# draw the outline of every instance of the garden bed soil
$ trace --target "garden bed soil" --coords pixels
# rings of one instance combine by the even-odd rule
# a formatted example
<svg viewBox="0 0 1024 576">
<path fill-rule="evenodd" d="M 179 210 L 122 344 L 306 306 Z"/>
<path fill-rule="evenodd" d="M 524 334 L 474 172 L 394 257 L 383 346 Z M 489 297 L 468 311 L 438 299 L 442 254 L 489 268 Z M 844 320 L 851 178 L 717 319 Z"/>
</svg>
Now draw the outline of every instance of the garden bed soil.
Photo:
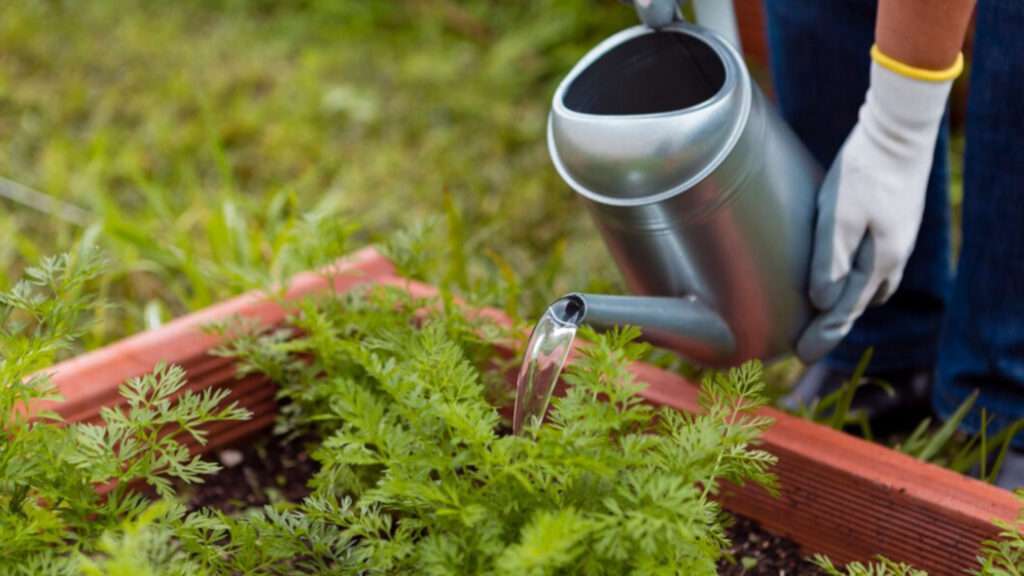
<svg viewBox="0 0 1024 576">
<path fill-rule="evenodd" d="M 277 502 L 298 502 L 310 492 L 306 484 L 319 468 L 309 452 L 317 440 L 307 437 L 286 438 L 265 432 L 254 438 L 216 451 L 211 457 L 222 466 L 222 470 L 198 486 L 178 485 L 179 493 L 183 494 L 190 510 L 206 507 L 232 513 Z M 732 544 L 729 553 L 732 559 L 720 561 L 719 574 L 729 576 L 816 576 L 824 573 L 806 561 L 796 543 L 766 532 L 754 520 L 738 517 L 727 530 Z"/>
<path fill-rule="evenodd" d="M 211 458 L 223 467 L 217 474 L 206 478 L 202 484 L 191 486 L 179 484 L 177 488 L 184 498 L 190 511 L 202 508 L 212 508 L 231 513 L 278 502 L 300 502 L 310 491 L 306 484 L 319 469 L 317 462 L 312 458 L 309 450 L 314 440 L 307 437 L 286 438 L 274 435 L 268 431 L 241 444 L 232 445 L 217 451 Z"/>
</svg>

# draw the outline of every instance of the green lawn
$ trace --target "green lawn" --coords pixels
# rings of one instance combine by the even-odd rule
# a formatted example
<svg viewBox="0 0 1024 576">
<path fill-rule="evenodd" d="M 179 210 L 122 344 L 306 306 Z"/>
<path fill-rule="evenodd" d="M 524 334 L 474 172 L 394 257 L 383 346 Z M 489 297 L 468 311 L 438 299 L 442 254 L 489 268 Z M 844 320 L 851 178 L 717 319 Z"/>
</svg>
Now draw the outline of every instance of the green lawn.
<svg viewBox="0 0 1024 576">
<path fill-rule="evenodd" d="M 103 310 L 87 342 L 90 347 L 148 327 L 231 294 L 250 284 L 252 273 L 278 266 L 271 256 L 309 215 L 361 226 L 350 246 L 401 236 L 406 246 L 417 248 L 420 273 L 518 313 L 530 313 L 565 289 L 605 285 L 616 276 L 579 205 L 551 168 L 543 138 L 548 104 L 555 84 L 582 53 L 604 36 L 635 21 L 630 10 L 613 2 L 549 0 L 522 2 L 415 0 L 396 2 L 147 1 L 81 2 L 10 0 L 0 6 L 0 176 L 85 210 L 69 214 L 0 198 L 0 288 L 13 281 L 25 264 L 83 241 L 101 245 L 109 261 L 101 289 L 112 306 Z"/>
</svg>

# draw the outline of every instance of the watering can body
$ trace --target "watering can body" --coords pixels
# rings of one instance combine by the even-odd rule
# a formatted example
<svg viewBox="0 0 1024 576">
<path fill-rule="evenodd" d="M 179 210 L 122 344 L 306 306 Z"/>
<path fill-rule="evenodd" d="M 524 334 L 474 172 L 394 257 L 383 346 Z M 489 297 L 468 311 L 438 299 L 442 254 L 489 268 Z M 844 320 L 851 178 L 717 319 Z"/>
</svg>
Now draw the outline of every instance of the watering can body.
<svg viewBox="0 0 1024 576">
<path fill-rule="evenodd" d="M 807 291 L 816 195 L 823 172 L 762 95 L 735 49 L 715 33 L 680 21 L 658 31 L 640 25 L 620 32 L 594 48 L 573 69 L 556 91 L 548 127 L 548 147 L 559 174 L 584 200 L 633 296 L 573 295 L 585 309 L 583 322 L 600 325 L 639 324 L 649 338 L 708 366 L 730 366 L 754 358 L 769 360 L 790 351 L 812 313 Z"/>
</svg>

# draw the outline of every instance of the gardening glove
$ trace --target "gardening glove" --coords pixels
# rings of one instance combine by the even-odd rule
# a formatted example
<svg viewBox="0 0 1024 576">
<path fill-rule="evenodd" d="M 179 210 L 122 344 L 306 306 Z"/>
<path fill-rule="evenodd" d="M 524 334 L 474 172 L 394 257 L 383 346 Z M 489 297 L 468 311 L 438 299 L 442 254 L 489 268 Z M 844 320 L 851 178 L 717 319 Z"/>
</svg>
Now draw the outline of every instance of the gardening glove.
<svg viewBox="0 0 1024 576">
<path fill-rule="evenodd" d="M 811 302 L 820 311 L 804 331 L 797 344 L 797 355 L 807 363 L 820 359 L 847 335 L 852 325 L 869 304 L 885 302 L 897 289 L 920 227 L 936 141 L 952 82 L 962 69 L 962 55 L 949 70 L 933 71 L 913 68 L 885 56 L 875 46 L 871 53 L 870 85 L 857 122 L 830 169 L 819 192 L 809 286 Z"/>
</svg>

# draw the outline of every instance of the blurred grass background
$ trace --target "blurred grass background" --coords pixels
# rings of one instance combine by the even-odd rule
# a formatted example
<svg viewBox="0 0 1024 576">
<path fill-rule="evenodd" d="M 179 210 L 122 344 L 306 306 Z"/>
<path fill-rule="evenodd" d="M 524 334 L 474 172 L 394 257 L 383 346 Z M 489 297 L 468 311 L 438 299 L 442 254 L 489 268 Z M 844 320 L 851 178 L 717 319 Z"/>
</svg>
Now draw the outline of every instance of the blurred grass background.
<svg viewBox="0 0 1024 576">
<path fill-rule="evenodd" d="M 558 81 L 584 52 L 609 34 L 636 22 L 632 10 L 615 0 L 400 0 L 383 2 L 332 0 L 180 0 L 172 3 L 141 0 L 7 0 L 0 3 L 0 152 L 0 289 L 11 283 L 26 264 L 83 242 L 100 244 L 109 260 L 100 288 L 111 306 L 101 309 L 85 344 L 90 347 L 148 328 L 252 286 L 254 271 L 285 272 L 286 264 L 273 256 L 307 230 L 304 219 L 357 223 L 348 247 L 387 240 L 415 274 L 521 317 L 531 317 L 554 296 L 570 289 L 615 290 L 618 277 L 584 211 L 550 165 L 543 135 L 550 97 Z M 16 182 L 73 207 L 32 206 L 2 198 Z M 740 0 L 741 11 L 757 6 L 756 0 Z M 767 81 L 763 67 L 754 74 Z"/>
<path fill-rule="evenodd" d="M 293 235 L 307 215 L 359 224 L 352 246 L 397 236 L 421 263 L 421 274 L 517 313 L 530 313 L 567 288 L 604 287 L 617 277 L 579 204 L 551 168 L 543 138 L 549 99 L 558 80 L 585 51 L 609 33 L 634 23 L 633 11 L 613 1 L 577 0 L 488 1 L 418 0 L 383 2 L 185 0 L 171 3 L 128 0 L 91 2 L 7 0 L 0 11 L 0 176 L 83 209 L 81 218 L 0 198 L 0 287 L 11 283 L 27 263 L 83 241 L 100 244 L 110 260 L 101 288 L 112 306 L 104 310 L 86 342 L 90 347 L 148 327 L 230 295 L 247 285 L 244 271 L 268 266 L 271 252 Z"/>
</svg>

